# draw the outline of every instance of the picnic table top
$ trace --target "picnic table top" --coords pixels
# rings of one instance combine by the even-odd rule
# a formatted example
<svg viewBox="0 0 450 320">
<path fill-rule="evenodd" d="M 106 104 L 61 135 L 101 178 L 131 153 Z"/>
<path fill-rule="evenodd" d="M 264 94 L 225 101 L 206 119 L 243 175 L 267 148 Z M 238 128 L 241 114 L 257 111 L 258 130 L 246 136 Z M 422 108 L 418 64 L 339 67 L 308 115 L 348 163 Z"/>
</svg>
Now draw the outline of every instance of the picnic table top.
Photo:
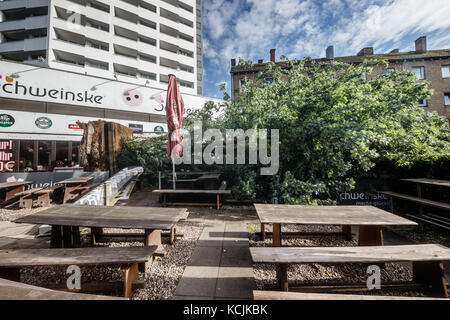
<svg viewBox="0 0 450 320">
<path fill-rule="evenodd" d="M 76 177 L 70 178 L 57 182 L 57 184 L 70 184 L 85 183 L 93 179 L 92 175 L 87 177 Z"/>
<path fill-rule="evenodd" d="M 380 209 L 373 206 L 315 206 L 293 205 L 254 204 L 261 223 L 299 224 L 314 225 L 368 225 L 372 226 L 395 225 L 417 225 L 417 223 Z"/>
<path fill-rule="evenodd" d="M 68 226 L 93 227 L 118 228 L 131 229 L 152 229 L 169 230 L 181 219 L 186 218 L 186 208 L 171 208 L 149 207 L 115 206 L 99 206 L 77 205 L 60 205 L 14 220 L 15 223 L 21 223 L 42 224 Z"/>
<path fill-rule="evenodd" d="M 3 300 L 129 300 L 125 298 L 109 296 L 102 296 L 90 294 L 86 294 L 63 292 L 16 282 L 4 279 L 0 279 L 0 299 Z"/>
<path fill-rule="evenodd" d="M 20 186 L 34 183 L 31 181 L 17 181 L 15 182 L 8 182 L 0 183 L 0 189 L 4 189 L 7 188 Z"/>
<path fill-rule="evenodd" d="M 450 181 L 446 180 L 431 179 L 425 178 L 411 178 L 409 179 L 400 179 L 403 181 L 413 182 L 422 184 L 426 184 L 439 186 L 443 186 L 450 187 Z"/>
</svg>

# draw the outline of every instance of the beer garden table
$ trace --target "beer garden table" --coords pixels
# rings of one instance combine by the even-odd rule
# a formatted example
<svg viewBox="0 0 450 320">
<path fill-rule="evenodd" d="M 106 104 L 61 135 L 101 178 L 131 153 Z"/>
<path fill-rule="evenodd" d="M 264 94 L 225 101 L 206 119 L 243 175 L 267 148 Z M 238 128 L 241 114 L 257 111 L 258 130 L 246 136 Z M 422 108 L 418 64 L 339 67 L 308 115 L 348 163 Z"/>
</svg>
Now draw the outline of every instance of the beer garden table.
<svg viewBox="0 0 450 320">
<path fill-rule="evenodd" d="M 80 244 L 80 236 L 79 227 L 88 227 L 92 229 L 103 228 L 144 229 L 144 244 L 148 246 L 153 245 L 157 245 L 162 252 L 161 237 L 161 230 L 169 230 L 174 237 L 176 225 L 179 220 L 187 218 L 187 213 L 185 208 L 136 207 L 128 206 L 99 206 L 77 205 L 60 205 L 14 220 L 15 223 L 47 224 L 52 226 L 51 237 L 51 247 L 56 248 L 63 248 L 78 247 Z M 106 233 L 99 236 L 110 236 Z M 126 233 L 119 235 L 124 236 L 130 235 Z M 95 245 L 95 234 L 92 234 L 94 241 Z"/>
<path fill-rule="evenodd" d="M 359 226 L 359 237 L 358 242 L 359 246 L 372 246 L 383 245 L 383 239 L 382 226 L 415 226 L 417 223 L 380 209 L 373 206 L 320 206 L 286 205 L 254 204 L 261 224 L 261 233 L 264 240 L 265 237 L 264 225 L 270 223 L 274 226 L 272 235 L 274 247 L 281 247 L 281 241 L 282 237 L 281 226 L 283 224 L 322 225 L 342 225 L 342 231 L 350 241 L 351 238 L 351 226 Z"/>
</svg>

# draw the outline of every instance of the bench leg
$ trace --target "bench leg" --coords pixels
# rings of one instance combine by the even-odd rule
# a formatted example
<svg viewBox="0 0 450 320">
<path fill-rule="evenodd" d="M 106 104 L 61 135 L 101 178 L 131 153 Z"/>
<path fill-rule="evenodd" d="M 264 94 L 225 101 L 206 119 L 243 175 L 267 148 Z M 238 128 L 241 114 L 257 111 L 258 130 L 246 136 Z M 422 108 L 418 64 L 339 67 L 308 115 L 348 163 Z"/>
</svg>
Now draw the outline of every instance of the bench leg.
<svg viewBox="0 0 450 320">
<path fill-rule="evenodd" d="M 62 234 L 62 226 L 58 225 L 52 225 L 51 234 L 51 248 L 61 248 L 63 247 Z"/>
<path fill-rule="evenodd" d="M 413 262 L 413 281 L 421 283 L 428 285 L 433 295 L 437 297 L 449 298 L 447 287 L 444 271 L 443 264 L 440 262 Z"/>
<path fill-rule="evenodd" d="M 352 239 L 352 230 L 350 225 L 342 225 L 342 232 L 344 235 L 346 239 L 346 240 L 351 241 Z"/>
<path fill-rule="evenodd" d="M 359 226 L 359 234 L 358 245 L 361 246 L 382 246 L 383 244 L 383 235 L 382 231 L 381 226 Z"/>
<path fill-rule="evenodd" d="M 124 297 L 129 298 L 133 297 L 132 296 L 132 286 L 134 281 L 138 280 L 138 263 L 133 263 L 124 270 Z"/>
<path fill-rule="evenodd" d="M 175 225 L 171 228 L 170 233 L 170 239 L 169 241 L 172 246 L 174 242 L 176 237 L 175 238 L 176 230 L 176 225 Z"/>
<path fill-rule="evenodd" d="M 74 226 L 73 228 L 72 226 L 72 239 L 73 247 L 75 248 L 79 248 L 81 246 L 81 242 L 80 233 L 79 227 Z"/>
<path fill-rule="evenodd" d="M 287 292 L 288 290 L 288 286 L 287 267 L 289 267 L 285 264 L 277 264 L 276 267 L 277 275 L 277 279 L 280 290 L 283 291 Z"/>
<path fill-rule="evenodd" d="M 275 247 L 281 247 L 281 224 L 277 223 L 274 223 L 273 226 L 272 238 L 273 242 L 272 246 Z"/>
<path fill-rule="evenodd" d="M 12 267 L 14 268 L 0 268 L 0 278 L 6 279 L 12 281 L 20 282 L 20 268 L 16 268 Z"/>
</svg>

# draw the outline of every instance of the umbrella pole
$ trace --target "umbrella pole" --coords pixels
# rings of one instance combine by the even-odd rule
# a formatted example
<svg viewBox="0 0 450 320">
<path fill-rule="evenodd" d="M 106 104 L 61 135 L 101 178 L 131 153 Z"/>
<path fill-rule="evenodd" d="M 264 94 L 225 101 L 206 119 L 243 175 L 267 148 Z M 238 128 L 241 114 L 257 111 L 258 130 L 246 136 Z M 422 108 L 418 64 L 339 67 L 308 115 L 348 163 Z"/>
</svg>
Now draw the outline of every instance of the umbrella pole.
<svg viewBox="0 0 450 320">
<path fill-rule="evenodd" d="M 173 190 L 176 190 L 176 184 L 175 179 L 176 181 L 175 165 L 174 157 L 172 154 L 172 161 L 173 177 Z"/>
</svg>

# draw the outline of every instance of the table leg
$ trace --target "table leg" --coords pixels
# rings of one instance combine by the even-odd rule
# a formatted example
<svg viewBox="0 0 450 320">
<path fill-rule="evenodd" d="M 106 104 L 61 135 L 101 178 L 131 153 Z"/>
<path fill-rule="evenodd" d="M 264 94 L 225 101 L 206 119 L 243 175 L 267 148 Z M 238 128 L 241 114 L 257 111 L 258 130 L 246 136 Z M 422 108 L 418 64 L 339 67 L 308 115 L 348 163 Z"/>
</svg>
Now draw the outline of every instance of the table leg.
<svg viewBox="0 0 450 320">
<path fill-rule="evenodd" d="M 346 240 L 351 241 L 352 239 L 352 230 L 350 225 L 342 225 L 342 232 L 344 235 L 346 239 Z"/>
<path fill-rule="evenodd" d="M 413 262 L 413 281 L 416 282 L 423 283 L 429 286 L 433 295 L 437 297 L 449 298 L 448 291 L 445 276 L 443 265 L 441 262 Z"/>
<path fill-rule="evenodd" d="M 263 223 L 262 222 L 260 226 L 261 234 L 261 240 L 263 241 L 267 240 L 266 239 L 265 224 Z"/>
<path fill-rule="evenodd" d="M 281 241 L 281 235 L 282 237 L 281 228 L 281 224 L 277 223 L 273 223 L 273 227 L 272 238 L 273 242 L 272 246 L 275 247 L 280 247 L 282 246 Z"/>
<path fill-rule="evenodd" d="M 161 230 L 151 229 L 145 229 L 145 237 L 144 242 L 145 246 L 158 246 L 158 250 L 156 251 L 163 251 L 163 249 L 161 239 Z"/>
<path fill-rule="evenodd" d="M 62 226 L 58 225 L 52 225 L 51 234 L 51 248 L 61 248 L 63 247 L 62 238 Z"/>
<path fill-rule="evenodd" d="M 383 235 L 381 226 L 359 226 L 359 234 L 358 245 L 361 246 L 382 246 L 383 244 Z"/>
<path fill-rule="evenodd" d="M 75 226 L 73 227 L 72 228 L 72 240 L 73 246 L 74 248 L 78 248 L 81 247 L 81 243 L 80 232 L 79 227 Z"/>
<path fill-rule="evenodd" d="M 217 210 L 221 209 L 220 208 L 220 196 L 221 195 L 217 194 Z"/>
<path fill-rule="evenodd" d="M 10 199 L 14 198 L 17 193 L 20 193 L 24 191 L 25 190 L 25 186 L 23 185 L 14 188 L 6 192 L 5 198 L 5 202 L 10 200 Z"/>
<path fill-rule="evenodd" d="M 420 183 L 417 183 L 417 190 L 418 198 L 422 198 L 421 185 Z M 419 210 L 419 214 L 422 214 L 423 212 L 423 206 L 420 202 L 418 205 Z"/>
<path fill-rule="evenodd" d="M 19 208 L 31 209 L 33 206 L 33 200 L 32 195 L 28 195 L 24 196 L 21 196 L 19 202 Z"/>
<path fill-rule="evenodd" d="M 70 226 L 63 226 L 62 230 L 63 234 L 63 248 L 72 248 L 73 246 L 72 227 Z"/>
<path fill-rule="evenodd" d="M 277 264 L 277 280 L 280 290 L 285 292 L 289 291 L 288 288 L 287 266 L 286 264 Z"/>
<path fill-rule="evenodd" d="M 20 282 L 20 268 L 15 267 L 9 268 L 2 268 L 4 267 L 0 268 L 0 278 L 6 279 L 12 281 Z"/>
</svg>

